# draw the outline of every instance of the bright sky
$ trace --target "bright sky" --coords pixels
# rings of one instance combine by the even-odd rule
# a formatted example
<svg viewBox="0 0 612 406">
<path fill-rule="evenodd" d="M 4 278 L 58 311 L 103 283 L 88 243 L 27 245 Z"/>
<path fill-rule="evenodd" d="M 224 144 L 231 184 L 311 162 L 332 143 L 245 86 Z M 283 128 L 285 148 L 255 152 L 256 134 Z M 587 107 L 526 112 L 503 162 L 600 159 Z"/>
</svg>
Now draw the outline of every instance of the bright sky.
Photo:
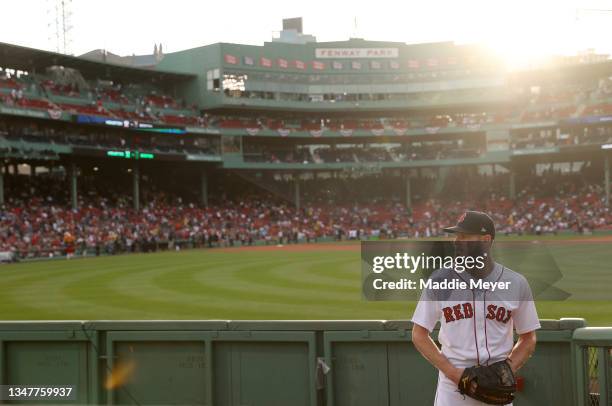
<svg viewBox="0 0 612 406">
<path fill-rule="evenodd" d="M 612 54 L 612 0 L 444 0 L 402 1 L 374 0 L 366 1 L 322 0 L 282 1 L 250 0 L 210 1 L 106 0 L 102 1 L 72 0 L 72 42 L 70 48 L 73 54 L 79 55 L 93 49 L 104 48 L 119 55 L 151 54 L 154 43 L 163 43 L 165 53 L 218 42 L 230 42 L 260 45 L 271 39 L 273 32 L 281 29 L 282 18 L 302 16 L 304 20 L 304 32 L 315 35 L 319 41 L 347 40 L 351 35 L 367 39 L 413 43 L 452 40 L 459 43 L 478 42 L 492 46 L 506 56 L 517 59 L 548 54 L 574 54 L 578 51 L 593 47 L 596 51 Z M 47 12 L 58 0 L 15 0 L 3 3 L 0 41 L 55 51 L 55 42 L 49 40 L 52 19 Z M 587 11 L 583 9 L 609 10 L 605 12 Z"/>
</svg>

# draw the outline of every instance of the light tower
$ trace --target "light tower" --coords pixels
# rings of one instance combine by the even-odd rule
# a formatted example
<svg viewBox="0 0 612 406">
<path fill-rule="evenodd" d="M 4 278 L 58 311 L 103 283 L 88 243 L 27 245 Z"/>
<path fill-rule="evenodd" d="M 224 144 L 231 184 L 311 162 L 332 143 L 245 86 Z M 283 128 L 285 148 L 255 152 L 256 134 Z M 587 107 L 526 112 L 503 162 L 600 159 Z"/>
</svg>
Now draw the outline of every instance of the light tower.
<svg viewBox="0 0 612 406">
<path fill-rule="evenodd" d="M 48 38 L 51 48 L 55 50 L 56 52 L 66 54 L 71 54 L 71 46 L 72 44 L 71 31 L 73 27 L 71 22 L 72 14 L 72 0 L 47 0 L 47 18 Z"/>
</svg>

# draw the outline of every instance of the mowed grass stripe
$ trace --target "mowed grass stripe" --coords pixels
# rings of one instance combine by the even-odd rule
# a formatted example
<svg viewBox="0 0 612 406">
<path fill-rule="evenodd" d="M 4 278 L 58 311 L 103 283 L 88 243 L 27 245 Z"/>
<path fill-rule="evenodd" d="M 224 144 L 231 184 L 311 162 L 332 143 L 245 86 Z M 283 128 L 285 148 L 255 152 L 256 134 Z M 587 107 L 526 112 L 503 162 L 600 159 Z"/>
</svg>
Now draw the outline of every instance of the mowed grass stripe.
<svg viewBox="0 0 612 406">
<path fill-rule="evenodd" d="M 328 294 L 324 298 L 328 303 L 317 300 L 313 295 L 313 291 L 307 290 L 303 291 L 303 297 L 290 290 L 288 294 L 279 294 L 277 290 L 268 291 L 269 286 L 254 286 L 248 283 L 238 286 L 232 276 L 232 272 L 245 270 L 257 274 L 260 270 L 247 263 L 237 268 L 234 262 L 234 269 L 229 271 L 224 269 L 213 278 L 206 274 L 194 272 L 198 281 L 184 280 L 177 284 L 175 279 L 167 280 L 162 279 L 157 281 L 158 285 L 167 289 L 172 283 L 172 289 L 177 290 L 186 295 L 198 296 L 204 291 L 208 293 L 206 299 L 210 305 L 220 308 L 224 316 L 233 314 L 234 310 L 240 314 L 244 308 L 257 309 L 260 315 L 256 318 L 271 318 L 268 314 L 275 314 L 278 319 L 315 318 L 330 318 L 330 309 L 332 309 L 331 318 L 334 318 L 333 312 L 342 309 L 344 315 L 349 315 L 353 318 L 358 317 L 351 311 L 359 300 L 359 294 L 351 296 L 351 300 L 341 304 L 339 300 L 330 300 Z M 294 272 L 301 266 L 289 260 L 279 265 L 277 260 L 275 269 L 282 269 L 289 266 Z M 259 265 L 270 269 L 270 265 L 263 265 Z M 215 283 L 210 283 L 212 278 Z"/>
<path fill-rule="evenodd" d="M 236 307 L 244 310 L 244 305 L 252 307 L 253 305 L 258 306 L 260 311 L 265 310 L 269 313 L 271 309 L 261 309 L 261 303 L 241 303 L 245 300 L 241 296 L 239 300 L 236 295 L 231 292 L 221 294 L 221 300 L 224 304 L 221 310 L 227 311 L 229 307 Z M 163 295 L 158 295 L 157 292 L 152 292 L 148 286 L 141 286 L 138 292 L 142 292 L 146 297 L 145 299 L 152 296 L 157 297 L 168 297 Z M 170 276 L 171 281 L 175 281 L 179 279 L 184 279 L 185 275 L 176 271 L 177 270 L 173 270 L 168 272 L 163 272 L 163 275 L 167 275 Z M 306 298 L 305 302 L 309 307 L 308 311 L 302 313 L 305 315 L 308 315 L 312 313 L 312 298 Z M 285 305 L 285 310 L 282 314 L 283 317 L 289 317 L 293 314 L 295 309 L 288 309 Z M 282 304 L 286 300 L 290 301 L 296 297 L 293 293 L 289 297 L 279 301 L 274 301 Z M 202 296 L 202 292 L 206 291 L 210 292 L 210 289 L 205 290 L 197 288 L 197 294 L 199 300 Z M 120 279 L 118 279 L 113 282 L 113 286 L 120 285 L 123 283 L 123 277 Z M 207 310 L 210 310 L 210 295 L 207 296 L 208 301 Z M 329 308 L 324 308 L 322 314 L 329 314 Z M 255 298 L 256 302 L 261 302 L 262 298 L 262 295 Z M 220 273 L 223 274 L 227 274 L 227 270 L 222 269 Z M 130 283 L 124 285 L 130 289 L 133 288 Z M 354 300 L 359 298 L 358 294 L 350 298 Z M 235 258 L 232 258 L 232 267 L 234 267 L 235 262 Z M 231 302 L 226 299 L 231 296 L 233 299 Z M 254 261 L 250 260 L 248 264 L 252 265 Z M 135 275 L 141 278 L 141 272 Z M 253 272 L 258 272 L 258 269 L 252 269 Z M 194 286 L 190 282 L 187 286 Z M 278 306 L 275 305 L 274 309 L 278 309 Z M 199 312 L 197 316 L 201 316 L 201 312 Z M 195 267 L 202 267 L 196 264 Z M 292 262 L 295 260 L 293 258 L 292 261 L 287 261 Z M 134 275 L 133 271 L 130 275 Z M 305 292 L 307 296 L 309 292 Z M 266 297 L 264 292 L 263 297 Z M 251 288 L 250 291 L 254 291 Z M 269 265 L 264 265 L 267 267 Z M 249 266 L 244 266 L 247 268 Z M 232 295 L 228 296 L 227 294 Z"/>
<path fill-rule="evenodd" d="M 293 258 L 283 261 L 282 266 L 260 266 L 249 268 L 241 267 L 230 275 L 236 278 L 231 282 L 239 282 L 250 286 L 254 286 L 273 294 L 280 294 L 288 290 L 293 292 L 302 291 L 309 295 L 318 294 L 319 290 L 322 296 L 329 291 L 336 293 L 347 293 L 353 295 L 360 292 L 359 280 L 360 276 L 358 272 L 353 272 L 352 281 L 348 284 L 344 282 L 339 283 L 331 273 L 346 266 L 347 260 L 343 258 L 328 257 L 321 260 L 314 260 L 307 258 L 297 261 Z M 322 269 L 327 273 L 327 277 L 321 278 L 312 275 L 314 270 L 318 271 Z"/>
<path fill-rule="evenodd" d="M 127 275 L 133 275 L 157 267 L 161 269 L 168 267 L 163 263 L 144 261 L 125 261 L 133 263 L 126 266 L 123 261 L 119 261 L 123 266 L 119 267 L 115 266 L 107 267 L 106 262 L 117 262 L 118 257 L 105 257 L 92 260 L 86 270 L 81 268 L 88 261 L 64 261 L 66 269 L 60 272 L 50 272 L 44 277 L 37 272 L 44 263 L 32 263 L 35 275 L 29 276 L 30 272 L 16 281 L 12 281 L 0 305 L 3 314 L 11 314 L 10 308 L 19 308 L 28 313 L 45 319 L 54 318 L 81 318 L 82 312 L 89 313 L 84 308 L 89 308 L 99 315 L 98 318 L 113 318 L 113 311 L 119 310 L 123 312 L 126 310 L 123 306 L 119 308 L 113 303 L 116 297 L 100 289 L 100 282 L 106 280 L 118 280 Z M 71 287 L 75 288 L 77 295 L 71 294 Z M 111 261 L 99 261 L 106 258 Z M 53 309 L 58 306 L 61 310 Z"/>
<path fill-rule="evenodd" d="M 340 291 L 353 292 L 361 289 L 361 273 L 359 256 L 343 256 L 339 258 L 327 258 L 320 260 L 307 260 L 313 265 L 303 269 L 289 269 L 289 272 L 282 272 L 278 269 L 271 272 L 264 279 L 272 284 L 287 287 L 296 286 L 300 288 L 318 289 Z"/>
<path fill-rule="evenodd" d="M 249 284 L 273 291 L 280 290 L 300 291 L 307 290 L 309 294 L 331 291 L 338 293 L 359 293 L 359 286 L 360 274 L 357 268 L 358 264 L 355 264 L 355 272 L 351 283 L 340 282 L 331 276 L 333 269 L 346 262 L 344 258 L 337 259 L 333 258 L 326 258 L 321 260 L 314 260 L 308 259 L 297 262 L 293 260 L 281 267 L 277 267 L 249 269 L 240 268 L 235 274 L 236 279 L 246 284 Z M 326 276 L 313 275 L 313 269 L 321 270 L 325 269 Z"/>
<path fill-rule="evenodd" d="M 121 312 L 124 317 L 143 317 L 142 311 L 132 312 L 128 304 L 133 301 L 127 301 L 104 288 L 107 281 L 118 279 L 127 274 L 132 274 L 149 270 L 152 265 L 144 264 L 139 267 L 132 266 L 117 268 L 110 270 L 102 269 L 82 271 L 78 271 L 70 278 L 53 280 L 54 284 L 50 288 L 50 293 L 46 297 L 29 304 L 31 308 L 39 302 L 38 308 L 44 309 L 49 307 L 62 306 L 57 312 L 68 318 L 83 318 L 82 314 L 95 314 L 100 319 L 112 319 L 115 312 Z"/>
<path fill-rule="evenodd" d="M 217 298 L 227 302 L 227 298 L 234 298 L 228 305 L 238 306 L 272 304 L 275 309 L 279 304 L 287 306 L 303 304 L 311 308 L 317 305 L 336 305 L 359 300 L 360 296 L 358 285 L 350 290 L 341 292 L 332 285 L 324 285 L 327 291 L 302 286 L 296 287 L 295 283 L 283 281 L 282 285 L 270 281 L 266 273 L 286 273 L 301 272 L 312 266 L 319 266 L 307 262 L 297 263 L 293 261 L 287 261 L 281 264 L 275 263 L 260 265 L 254 268 L 252 264 L 236 265 L 222 269 L 213 277 L 207 273 L 194 271 L 189 275 L 184 275 L 180 281 L 168 274 L 163 274 L 156 277 L 154 281 L 159 288 L 181 293 L 185 296 L 201 297 L 205 291 L 208 299 Z M 256 278 L 247 278 L 243 275 L 256 275 Z"/>
<path fill-rule="evenodd" d="M 23 274 L 20 278 L 1 285 L 5 288 L 0 307 L 0 311 L 10 317 L 11 309 L 18 308 L 20 313 L 22 312 L 30 317 L 45 319 L 66 318 L 73 308 L 73 304 L 61 292 L 62 287 L 72 282 L 79 282 L 81 289 L 86 290 L 89 285 L 80 283 L 84 279 L 88 279 L 95 275 L 105 274 L 106 270 L 97 268 L 81 269 L 82 264 L 86 261 L 66 261 L 64 270 L 56 270 L 45 273 L 40 271 L 45 263 L 33 263 L 33 272 L 22 270 Z M 124 266 L 119 268 L 114 268 L 117 273 L 130 271 L 133 266 Z"/>
<path fill-rule="evenodd" d="M 33 319 L 325 319 L 379 319 L 410 318 L 415 303 L 399 302 L 366 302 L 361 299 L 359 253 L 355 252 L 324 250 L 320 252 L 250 251 L 237 249 L 232 251 L 202 250 L 68 260 L 60 260 L 12 265 L 0 267 L 0 284 L 4 289 L 0 303 L 0 318 L 8 320 Z M 609 270 L 612 254 L 608 244 L 560 244 L 548 247 L 565 277 L 554 286 L 575 292 L 575 298 L 586 298 L 607 293 L 612 283 L 612 274 Z M 574 302 L 537 302 L 540 318 L 586 317 L 590 325 L 612 325 L 612 307 L 609 302 Z"/>
<path fill-rule="evenodd" d="M 92 314 L 88 311 L 83 312 L 83 306 L 94 308 L 95 318 L 113 318 L 115 312 L 127 313 L 125 306 L 117 307 L 113 302 L 117 295 L 110 295 L 104 290 L 100 289 L 99 278 L 108 279 L 119 278 L 127 274 L 132 274 L 140 268 L 145 271 L 153 266 L 163 267 L 166 265 L 157 263 L 153 265 L 147 261 L 143 264 L 139 261 L 126 261 L 141 264 L 138 268 L 133 265 L 118 268 L 114 266 L 112 272 L 94 268 L 97 261 L 93 259 L 88 270 L 73 269 L 85 261 L 65 261 L 63 265 L 69 267 L 61 275 L 66 275 L 69 279 L 61 278 L 58 273 L 50 272 L 45 279 L 41 279 L 37 271 L 45 263 L 32 263 L 34 271 L 37 275 L 22 277 L 18 280 L 24 284 L 20 287 L 13 284 L 10 290 L 18 299 L 6 297 L 0 304 L 0 310 L 7 320 L 13 317 L 9 315 L 18 308 L 21 317 L 48 319 L 61 318 L 81 318 L 85 314 Z M 57 294 L 57 290 L 71 281 L 76 284 L 81 298 L 80 303 L 73 303 L 72 298 Z M 63 310 L 61 314 L 48 308 L 58 304 Z M 140 311 L 132 316 L 145 317 L 151 318 L 151 314 L 145 315 Z M 116 257 L 106 257 L 104 262 L 115 262 Z M 102 296 L 94 306 L 96 295 Z M 37 305 L 36 301 L 42 301 L 42 305 Z M 19 272 L 25 272 L 22 268 Z M 79 310 L 75 314 L 74 310 Z"/>
<path fill-rule="evenodd" d="M 150 289 L 152 276 L 159 274 L 171 274 L 173 279 L 178 280 L 177 275 L 183 270 L 193 267 L 200 267 L 201 264 L 184 264 L 179 267 L 167 267 L 159 266 L 155 268 L 148 267 L 137 272 L 134 268 L 129 274 L 121 275 L 106 274 L 100 280 L 88 281 L 94 283 L 96 295 L 95 299 L 100 307 L 106 307 L 115 312 L 123 312 L 127 309 L 133 312 L 140 312 L 142 318 L 158 318 L 162 317 L 173 318 L 201 318 L 212 317 L 210 306 L 203 300 L 199 303 L 191 298 L 187 300 L 178 300 L 180 297 L 173 297 L 166 291 L 160 292 Z M 79 284 L 75 283 L 65 288 L 66 292 L 73 298 L 83 301 L 91 299 L 85 295 Z M 140 278 L 139 283 L 135 286 L 124 281 L 129 278 Z M 114 298 L 109 304 L 108 297 Z M 201 291 L 200 299 L 205 299 Z"/>
</svg>

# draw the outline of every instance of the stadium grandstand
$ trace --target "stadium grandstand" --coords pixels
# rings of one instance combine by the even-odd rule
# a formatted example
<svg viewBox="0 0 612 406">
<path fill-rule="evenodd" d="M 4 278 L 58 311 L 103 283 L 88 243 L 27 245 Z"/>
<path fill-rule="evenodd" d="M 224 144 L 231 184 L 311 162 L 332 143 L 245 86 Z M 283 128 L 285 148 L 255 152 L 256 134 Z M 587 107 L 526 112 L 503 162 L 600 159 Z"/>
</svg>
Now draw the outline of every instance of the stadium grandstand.
<svg viewBox="0 0 612 406">
<path fill-rule="evenodd" d="M 480 46 L 447 43 L 408 44 L 357 39 L 334 42 L 315 42 L 313 38 L 301 42 L 276 40 L 260 46 L 219 43 L 173 53 L 156 52 L 143 68 L 90 54 L 79 58 L 0 42 L 0 250 L 15 259 L 64 255 L 94 255 L 202 247 L 297 243 L 332 240 L 438 236 L 465 208 L 494 211 L 501 234 L 590 233 L 612 231 L 610 163 L 612 156 L 612 61 L 600 55 L 559 58 L 537 68 L 511 71 Z"/>
</svg>

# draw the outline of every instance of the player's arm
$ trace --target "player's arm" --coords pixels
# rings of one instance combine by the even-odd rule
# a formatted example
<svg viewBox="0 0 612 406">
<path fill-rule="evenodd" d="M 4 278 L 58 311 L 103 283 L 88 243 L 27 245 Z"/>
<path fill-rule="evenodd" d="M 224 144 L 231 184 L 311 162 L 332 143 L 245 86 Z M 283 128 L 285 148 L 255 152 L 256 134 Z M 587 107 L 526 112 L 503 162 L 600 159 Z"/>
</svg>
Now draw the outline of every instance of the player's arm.
<svg viewBox="0 0 612 406">
<path fill-rule="evenodd" d="M 527 361 L 531 357 L 535 350 L 536 346 L 536 331 L 530 331 L 520 335 L 508 358 L 508 362 L 512 370 L 516 373 Z"/>
<path fill-rule="evenodd" d="M 412 342 L 419 352 L 435 367 L 447 376 L 450 380 L 457 385 L 463 372 L 463 369 L 453 366 L 448 359 L 444 356 L 431 337 L 427 329 L 415 323 L 412 330 Z"/>
<path fill-rule="evenodd" d="M 526 279 L 522 278 L 521 287 L 522 291 L 520 304 L 513 315 L 513 320 L 514 326 L 518 335 L 518 339 L 511 352 L 508 357 L 508 361 L 513 372 L 517 371 L 525 364 L 535 351 L 536 345 L 536 330 L 541 328 L 531 290 Z"/>
</svg>

